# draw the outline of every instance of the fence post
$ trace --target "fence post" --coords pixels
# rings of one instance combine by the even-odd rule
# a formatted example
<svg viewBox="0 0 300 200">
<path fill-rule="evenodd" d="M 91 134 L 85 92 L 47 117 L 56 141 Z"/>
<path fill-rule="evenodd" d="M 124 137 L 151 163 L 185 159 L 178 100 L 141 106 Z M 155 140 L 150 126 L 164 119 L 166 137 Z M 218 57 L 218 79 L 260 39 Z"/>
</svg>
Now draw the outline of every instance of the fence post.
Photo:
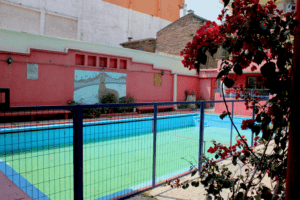
<svg viewBox="0 0 300 200">
<path fill-rule="evenodd" d="M 153 168 L 152 183 L 152 187 L 155 187 L 155 181 L 156 183 L 155 179 L 156 163 L 156 146 L 157 132 L 156 127 L 157 129 L 157 104 L 154 104 L 154 113 L 153 130 Z"/>
<path fill-rule="evenodd" d="M 231 127 L 230 138 L 230 146 L 232 146 L 232 133 L 233 127 L 233 123 L 231 123 Z M 234 110 L 234 102 L 232 102 L 232 111 L 231 116 L 233 121 L 234 114 L 233 116 Z"/>
<path fill-rule="evenodd" d="M 253 147 L 254 135 L 253 131 L 250 132 L 252 132 L 251 139 L 251 147 Z M 255 119 L 255 104 L 253 104 L 253 108 L 252 119 Z"/>
<path fill-rule="evenodd" d="M 204 136 L 203 138 L 204 132 L 204 110 L 205 102 L 201 101 L 200 106 L 200 127 L 199 144 L 199 148 L 198 165 L 198 170 L 199 170 L 198 174 L 200 175 L 201 167 L 202 169 L 202 163 L 201 165 L 200 161 L 202 154 L 203 146 Z"/>
<path fill-rule="evenodd" d="M 74 172 L 73 176 L 74 182 L 74 200 L 83 200 L 83 109 L 81 105 L 76 105 L 74 109 L 73 122 L 73 156 Z"/>
</svg>

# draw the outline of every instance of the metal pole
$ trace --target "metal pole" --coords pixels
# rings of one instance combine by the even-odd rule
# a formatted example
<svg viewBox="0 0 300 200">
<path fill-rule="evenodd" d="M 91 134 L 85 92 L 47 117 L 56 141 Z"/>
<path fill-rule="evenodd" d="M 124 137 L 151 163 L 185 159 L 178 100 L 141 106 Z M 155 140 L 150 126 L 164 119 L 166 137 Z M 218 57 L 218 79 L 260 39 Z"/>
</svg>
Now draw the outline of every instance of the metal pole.
<svg viewBox="0 0 300 200">
<path fill-rule="evenodd" d="M 154 112 L 153 129 L 153 170 L 152 183 L 152 187 L 155 187 L 155 183 L 156 183 L 155 179 L 156 163 L 156 147 L 157 131 L 157 106 L 155 103 L 154 108 Z"/>
<path fill-rule="evenodd" d="M 74 180 L 74 200 L 83 200 L 83 111 L 82 106 L 78 105 L 76 105 L 74 110 L 73 123 L 73 156 L 74 172 L 73 176 Z"/>
<path fill-rule="evenodd" d="M 200 161 L 202 154 L 203 145 L 204 137 L 203 138 L 204 134 L 204 110 L 205 102 L 202 101 L 200 104 L 200 127 L 199 144 L 199 148 L 198 165 L 198 170 L 199 170 L 198 174 L 200 175 L 201 167 L 202 169 L 202 163 L 201 165 Z"/>
<path fill-rule="evenodd" d="M 251 147 L 253 147 L 254 136 L 254 132 L 252 130 L 251 133 L 252 131 L 251 138 Z M 255 104 L 253 104 L 253 108 L 252 119 L 255 119 Z"/>
<path fill-rule="evenodd" d="M 231 123 L 231 127 L 230 138 L 230 146 L 232 146 L 232 135 L 233 127 L 233 123 Z M 234 102 L 232 102 L 232 110 L 231 117 L 233 121 L 234 114 L 233 116 L 234 110 Z"/>
</svg>

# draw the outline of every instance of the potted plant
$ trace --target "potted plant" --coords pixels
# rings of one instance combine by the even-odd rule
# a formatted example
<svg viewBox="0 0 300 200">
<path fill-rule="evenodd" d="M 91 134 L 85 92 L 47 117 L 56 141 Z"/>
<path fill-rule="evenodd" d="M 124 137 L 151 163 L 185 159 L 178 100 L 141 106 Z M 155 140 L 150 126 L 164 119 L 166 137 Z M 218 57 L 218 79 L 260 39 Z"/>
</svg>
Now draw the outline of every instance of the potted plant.
<svg viewBox="0 0 300 200">
<path fill-rule="evenodd" d="M 196 99 L 197 102 L 200 101 L 204 100 L 203 99 L 203 95 L 202 95 Z M 200 108 L 200 103 L 196 103 L 196 107 L 199 108 Z"/>
<path fill-rule="evenodd" d="M 128 96 L 127 98 L 126 96 L 126 103 L 135 103 L 136 101 L 137 100 L 133 97 L 129 95 Z M 136 107 L 133 107 L 133 112 L 136 112 Z"/>
<path fill-rule="evenodd" d="M 186 99 L 189 94 L 189 91 L 187 90 L 185 90 L 185 93 Z"/>
</svg>

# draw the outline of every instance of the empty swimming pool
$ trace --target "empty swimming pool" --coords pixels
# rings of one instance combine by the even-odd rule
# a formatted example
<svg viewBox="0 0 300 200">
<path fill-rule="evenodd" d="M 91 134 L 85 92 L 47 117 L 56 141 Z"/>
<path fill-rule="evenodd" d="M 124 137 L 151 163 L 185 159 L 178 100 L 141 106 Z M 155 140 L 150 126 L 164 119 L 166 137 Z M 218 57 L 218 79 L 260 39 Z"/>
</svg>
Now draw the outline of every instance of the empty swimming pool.
<svg viewBox="0 0 300 200">
<path fill-rule="evenodd" d="M 131 118 L 115 120 L 107 120 L 84 123 L 83 133 L 84 143 L 83 147 L 84 199 L 108 199 L 141 188 L 151 185 L 152 181 L 153 151 L 153 117 L 144 117 L 142 118 Z M 1 136 L 0 141 L 0 168 L 9 178 L 34 199 L 73 199 L 73 133 L 72 124 L 62 124 L 60 125 L 53 125 L 29 127 L 13 127 L 0 129 Z M 175 115 L 159 116 L 157 123 L 156 158 L 156 182 L 172 177 L 189 170 L 192 163 L 197 164 L 199 148 L 199 127 L 195 125 L 194 117 L 200 115 L 197 113 Z M 230 124 L 229 119 L 220 120 L 218 115 L 205 114 L 204 140 L 209 142 L 213 139 L 228 146 L 230 139 Z M 251 137 L 251 131 L 241 131 L 249 141 Z M 243 118 L 235 117 L 234 120 L 239 128 Z M 205 147 L 206 151 L 212 143 L 206 143 Z M 232 137 L 236 135 L 235 130 Z"/>
</svg>

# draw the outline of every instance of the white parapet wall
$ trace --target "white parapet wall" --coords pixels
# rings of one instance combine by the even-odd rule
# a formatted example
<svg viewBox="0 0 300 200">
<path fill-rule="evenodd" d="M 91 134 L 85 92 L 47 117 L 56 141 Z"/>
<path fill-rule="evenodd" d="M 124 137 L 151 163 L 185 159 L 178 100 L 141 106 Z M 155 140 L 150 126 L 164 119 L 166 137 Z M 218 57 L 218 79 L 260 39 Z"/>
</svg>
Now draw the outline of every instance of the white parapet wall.
<svg viewBox="0 0 300 200">
<path fill-rule="evenodd" d="M 63 52 L 67 53 L 69 49 L 79 50 L 98 53 L 121 56 L 132 58 L 133 61 L 137 62 L 153 64 L 155 69 L 170 70 L 173 74 L 183 75 L 198 76 L 195 69 L 191 70 L 184 67 L 182 63 L 183 57 L 163 55 L 130 49 L 126 49 L 121 47 L 117 47 L 93 43 L 91 43 L 75 40 L 58 38 L 54 37 L 35 34 L 28 33 L 24 33 L 17 31 L 8 30 L 4 29 L 0 29 L 0 51 L 1 51 L 30 54 L 30 49 L 36 49 L 47 50 L 52 51 Z"/>
</svg>

